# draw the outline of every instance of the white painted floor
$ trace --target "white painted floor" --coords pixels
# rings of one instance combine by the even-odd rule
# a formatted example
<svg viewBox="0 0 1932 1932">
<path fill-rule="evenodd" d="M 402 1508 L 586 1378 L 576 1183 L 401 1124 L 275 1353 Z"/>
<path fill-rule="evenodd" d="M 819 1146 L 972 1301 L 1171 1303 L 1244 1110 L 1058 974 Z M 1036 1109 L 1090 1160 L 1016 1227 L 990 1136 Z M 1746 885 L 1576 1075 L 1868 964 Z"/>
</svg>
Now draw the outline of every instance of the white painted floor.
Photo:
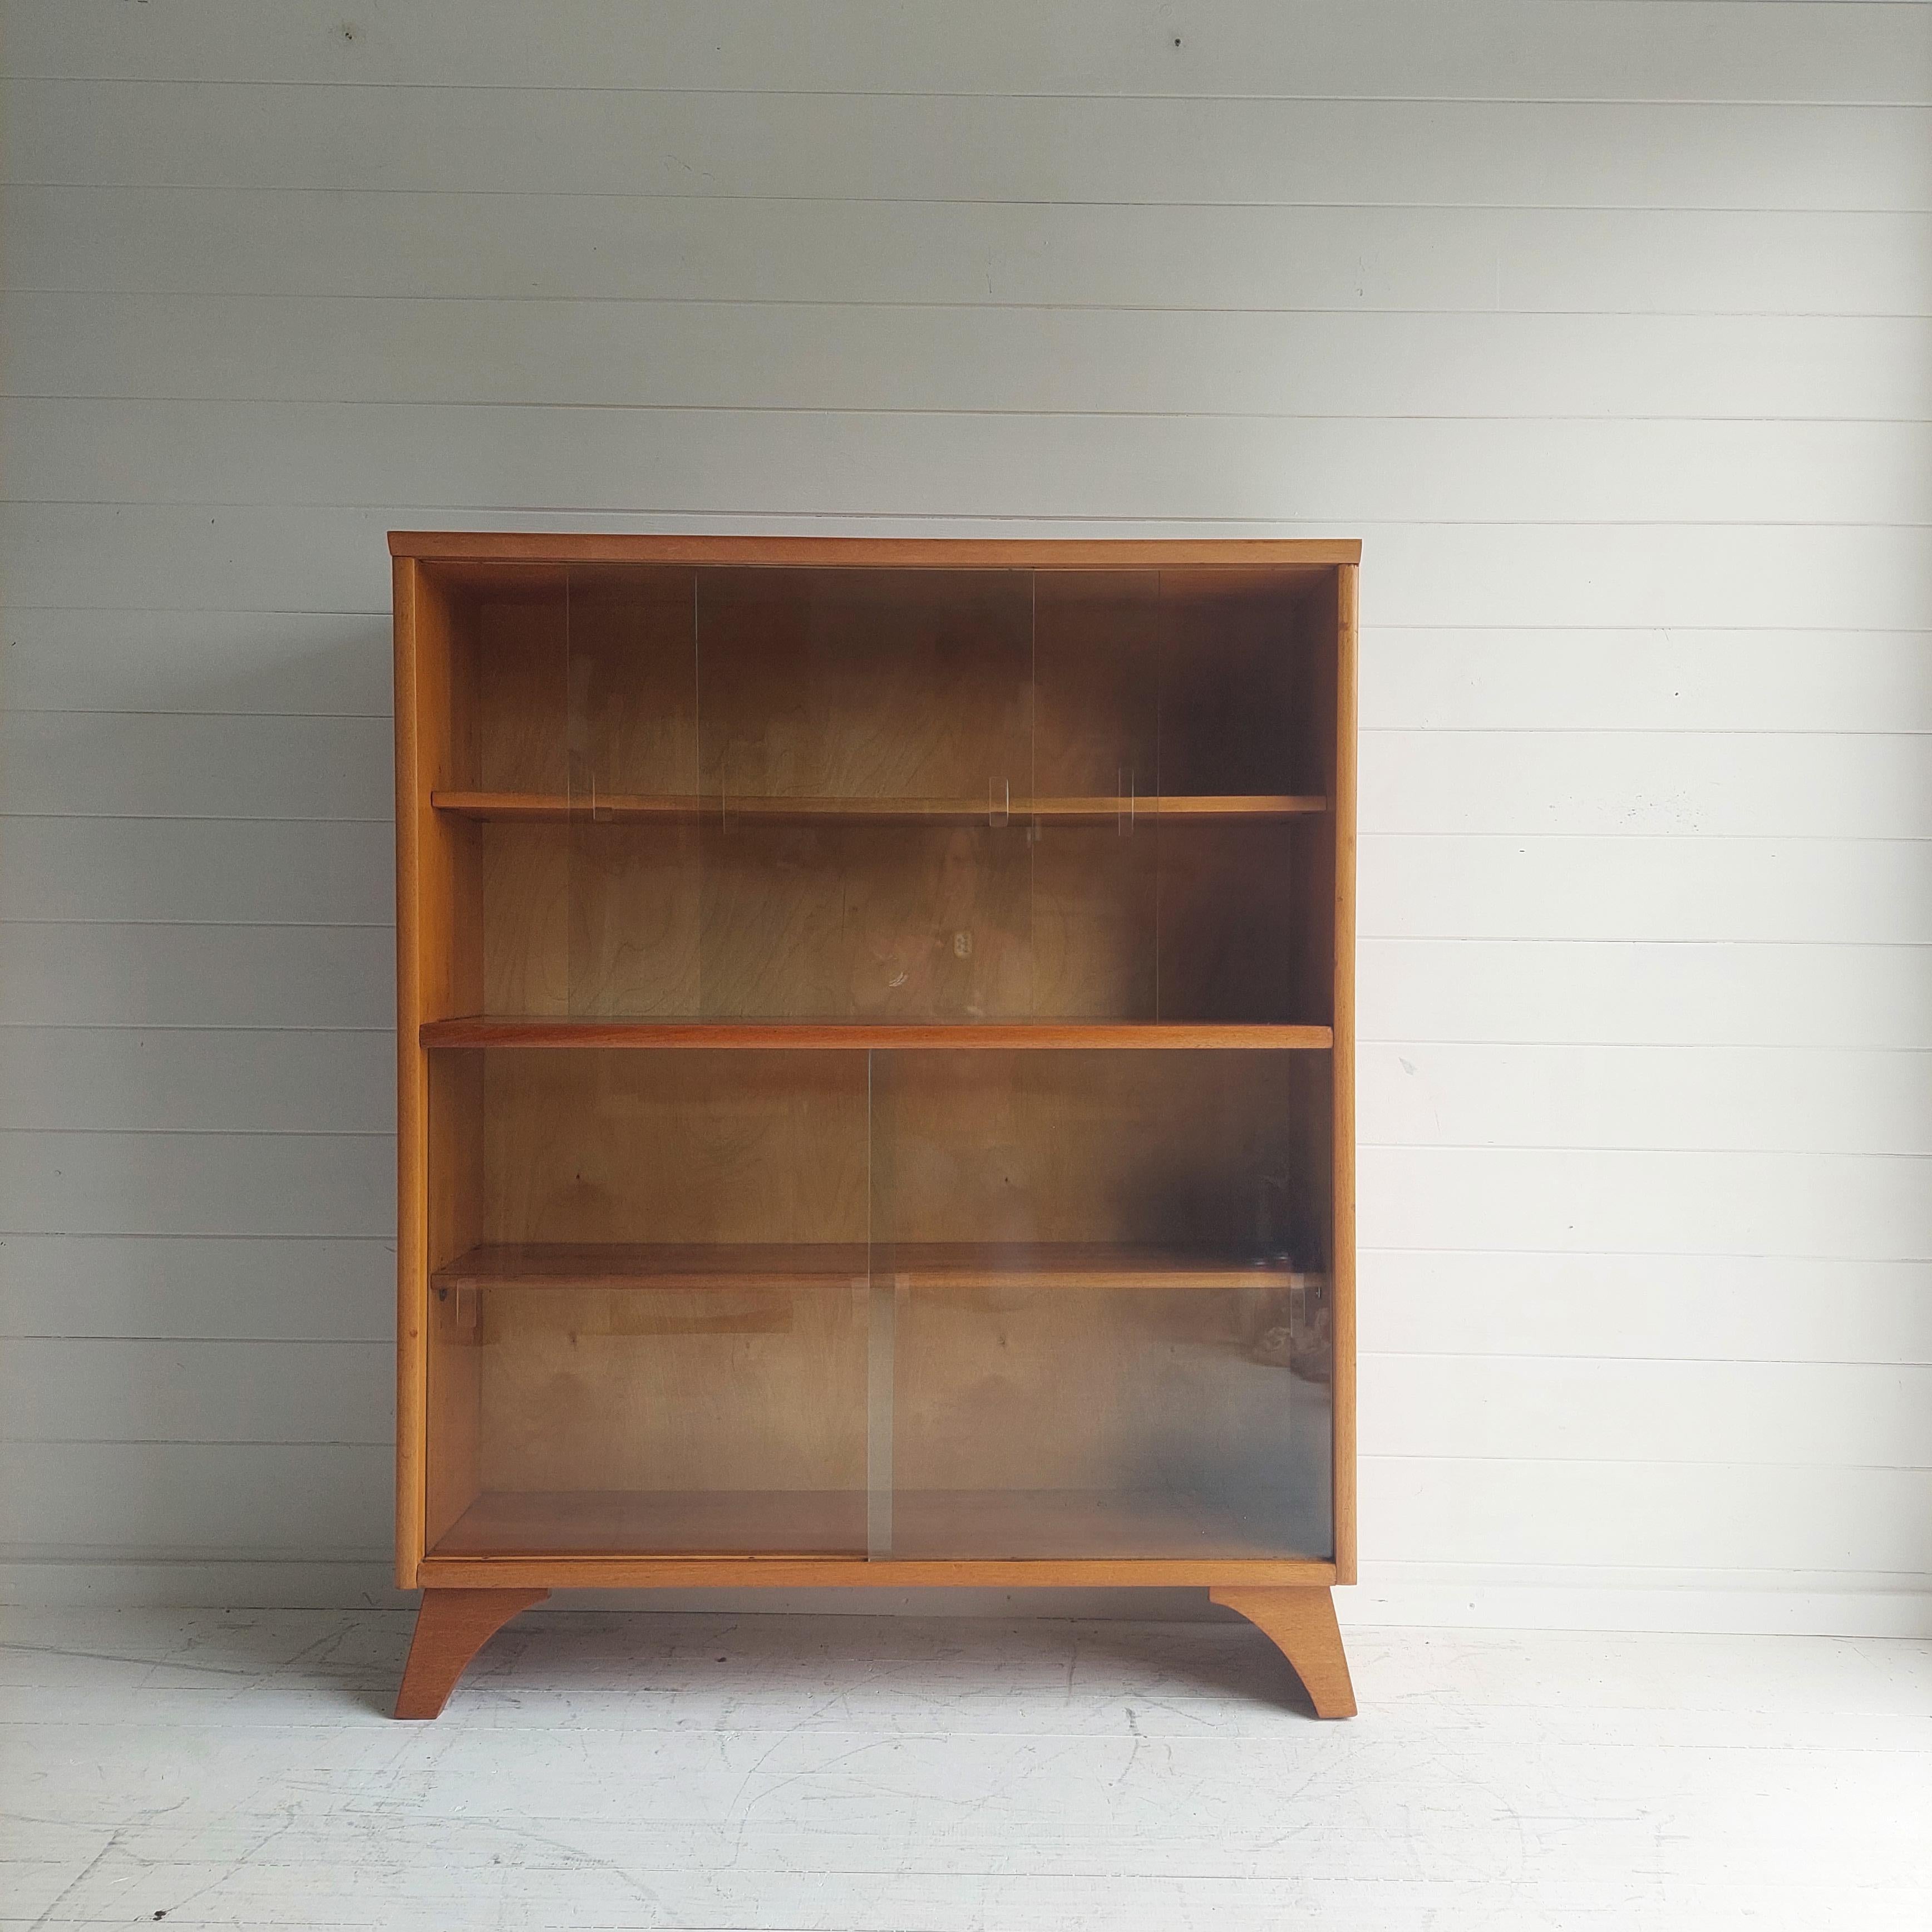
<svg viewBox="0 0 1932 1932">
<path fill-rule="evenodd" d="M 1394 1630 L 1352 1634 L 1361 1718 L 1318 1724 L 1265 1640 L 1244 1624 L 537 1613 L 496 1639 L 436 1724 L 404 1726 L 386 1716 L 409 1625 L 396 1612 L 32 1611 L 0 1612 L 0 1925 L 416 1928 L 818 1928 L 1245 1932 L 1250 1927 L 1451 1929 L 1932 1928 L 1932 1646 L 1898 1641 Z"/>
</svg>

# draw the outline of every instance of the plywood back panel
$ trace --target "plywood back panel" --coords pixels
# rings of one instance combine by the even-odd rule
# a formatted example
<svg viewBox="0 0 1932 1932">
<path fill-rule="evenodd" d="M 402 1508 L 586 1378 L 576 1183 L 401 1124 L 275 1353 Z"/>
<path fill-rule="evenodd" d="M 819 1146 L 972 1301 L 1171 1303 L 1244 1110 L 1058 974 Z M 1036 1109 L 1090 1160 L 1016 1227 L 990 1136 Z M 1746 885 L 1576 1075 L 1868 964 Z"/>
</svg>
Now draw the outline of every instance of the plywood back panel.
<svg viewBox="0 0 1932 1932">
<path fill-rule="evenodd" d="M 1312 734 L 1299 713 L 1306 702 L 1301 637 L 1295 610 L 1303 585 L 1272 572 L 1239 570 L 1163 571 L 1160 578 L 1160 789 L 1168 794 L 1318 791 Z"/>
<path fill-rule="evenodd" d="M 1329 1398 L 1325 1383 L 1304 1375 L 1289 1342 L 1308 1290 L 1030 1290 L 1018 1284 L 1005 1291 L 915 1289 L 902 1297 L 895 1325 L 894 1484 L 902 1490 L 1075 1490 L 1210 1497 L 1244 1507 L 1303 1554 L 1328 1553 Z"/>
<path fill-rule="evenodd" d="M 578 566 L 568 573 L 567 622 L 571 790 L 574 799 L 595 800 L 604 794 L 690 795 L 699 782 L 694 572 L 677 568 L 616 570 Z"/>
<path fill-rule="evenodd" d="M 832 1242 L 865 1240 L 866 1228 L 867 1067 L 863 1054 L 683 1051 L 670 1053 L 503 1050 L 488 1055 L 484 1095 L 485 1240 L 489 1241 Z"/>
<path fill-rule="evenodd" d="M 481 901 L 487 1010 L 493 1013 L 551 1016 L 692 1017 L 699 1012 L 699 829 L 694 822 L 603 824 L 492 821 L 477 826 L 482 854 Z"/>
<path fill-rule="evenodd" d="M 693 572 L 678 567 L 571 567 L 503 565 L 476 582 L 438 573 L 458 610 L 465 640 L 454 700 L 465 715 L 466 760 L 451 784 L 481 790 L 568 796 L 590 803 L 602 794 L 692 794 L 697 788 L 697 754 Z"/>
<path fill-rule="evenodd" d="M 431 1288 L 426 1294 L 427 1401 L 424 1455 L 424 1544 L 431 1547 L 476 1498 L 482 1483 L 480 1385 L 475 1300 Z M 484 1224 L 484 1056 L 478 1052 L 429 1054 L 428 1270 L 445 1266 L 480 1239 Z"/>
<path fill-rule="evenodd" d="M 1294 1246 L 1300 1209 L 1288 1186 L 1293 1063 L 1321 1056 L 1270 1052 L 1173 1053 L 1068 1052 L 902 1052 L 874 1056 L 873 1220 L 874 1242 L 943 1240 L 1201 1242 L 1264 1249 Z"/>
<path fill-rule="evenodd" d="M 507 586 L 466 606 L 469 640 L 466 676 L 474 766 L 466 782 L 481 790 L 563 794 L 568 786 L 569 711 L 568 607 L 564 574 L 553 571 L 530 571 L 521 585 Z"/>
<path fill-rule="evenodd" d="M 1032 584 L 1027 572 L 704 570 L 698 588 L 703 785 L 706 796 L 987 798 L 992 787 L 1025 796 L 1032 776 Z"/>
<path fill-rule="evenodd" d="M 1042 795 L 1146 796 L 1160 790 L 1161 574 L 1156 570 L 1076 571 L 1048 568 L 1034 572 L 1036 786 Z"/>
<path fill-rule="evenodd" d="M 1024 824 L 935 826 L 850 824 L 824 829 L 707 820 L 701 832 L 701 1006 L 707 1017 L 974 1018 L 1024 1017 L 1034 1012 L 1033 855 Z"/>
<path fill-rule="evenodd" d="M 471 1351 L 478 1382 L 482 1487 L 489 1491 L 806 1491 L 861 1488 L 866 1480 L 866 1291 L 850 1287 L 819 1289 L 670 1292 L 491 1290 L 482 1295 L 480 1331 Z"/>
</svg>

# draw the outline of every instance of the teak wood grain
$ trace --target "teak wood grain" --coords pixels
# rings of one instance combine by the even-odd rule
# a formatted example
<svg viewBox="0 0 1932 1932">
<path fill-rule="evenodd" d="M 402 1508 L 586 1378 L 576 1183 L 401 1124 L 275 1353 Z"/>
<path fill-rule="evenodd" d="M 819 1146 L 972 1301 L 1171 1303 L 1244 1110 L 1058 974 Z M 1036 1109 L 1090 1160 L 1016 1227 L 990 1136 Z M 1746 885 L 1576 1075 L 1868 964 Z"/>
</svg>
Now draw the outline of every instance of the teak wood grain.
<svg viewBox="0 0 1932 1932">
<path fill-rule="evenodd" d="M 520 1612 L 545 1600 L 548 1589 L 526 1586 L 465 1589 L 428 1589 L 421 1606 L 395 1706 L 394 1716 L 406 1720 L 433 1719 L 441 1714 L 460 1675 L 490 1636 Z"/>
<path fill-rule="evenodd" d="M 592 792 L 580 794 L 446 790 L 432 794 L 435 810 L 478 820 L 610 822 L 715 820 L 722 825 L 734 822 L 787 824 L 833 822 L 975 824 L 1013 818 L 1080 824 L 1132 824 L 1137 819 L 1266 821 L 1327 812 L 1330 802 L 1324 796 L 1278 794 L 1210 796 L 1119 795 L 1030 797 L 1002 792 L 997 804 L 979 799 L 643 795 Z"/>
<path fill-rule="evenodd" d="M 711 1288 L 784 1288 L 868 1285 L 882 1274 L 894 1286 L 949 1288 L 1006 1287 L 1089 1288 L 1114 1286 L 1216 1288 L 1311 1286 L 1323 1279 L 1276 1257 L 1203 1249 L 1096 1243 L 897 1242 L 874 1252 L 868 1243 L 709 1244 L 557 1242 L 478 1245 L 434 1272 L 436 1288 L 565 1288 L 664 1290 Z"/>
<path fill-rule="evenodd" d="M 1336 1581 L 1333 1563 L 1304 1559 L 1135 1558 L 938 1561 L 869 1560 L 862 1556 L 800 1558 L 778 1556 L 677 1557 L 632 1555 L 545 1556 L 426 1558 L 419 1569 L 419 1583 L 424 1588 L 489 1588 L 511 1586 L 564 1588 L 1054 1588 L 1242 1587 L 1326 1588 Z"/>
<path fill-rule="evenodd" d="M 548 1588 L 622 1585 L 1210 1585 L 1282 1642 L 1321 1708 L 1340 1709 L 1347 1682 L 1326 1590 L 1354 1574 L 1354 543 L 1025 543 L 396 533 L 398 1121 L 398 1577 L 430 1592 L 406 1700 L 427 1715 L 490 1628 Z"/>
<path fill-rule="evenodd" d="M 1238 1612 L 1268 1635 L 1292 1666 L 1308 1694 L 1318 1717 L 1330 1719 L 1355 1716 L 1357 1706 L 1331 1594 L 1327 1588 L 1216 1586 L 1210 1588 L 1210 1600 Z"/>
<path fill-rule="evenodd" d="M 974 568 L 1109 569 L 1236 565 L 1286 569 L 1300 566 L 1314 575 L 1331 566 L 1359 562 L 1362 544 L 1355 539 L 961 539 L 755 537 L 610 533 L 468 532 L 434 530 L 391 532 L 388 541 L 392 556 L 446 561 L 528 564 L 689 565 L 810 567 Z"/>
<path fill-rule="evenodd" d="M 656 1555 L 672 1558 L 732 1557 L 866 1560 L 868 1500 L 861 1482 L 835 1489 L 487 1491 L 438 1546 L 437 1558 Z M 1173 1496 L 1116 1491 L 910 1489 L 894 1497 L 895 1561 L 1160 1561 L 1192 1557 L 1217 1562 L 1266 1561 L 1280 1554 L 1243 1525 L 1238 1513 Z"/>
<path fill-rule="evenodd" d="M 1022 1022 L 892 1022 L 620 1021 L 478 1016 L 424 1022 L 419 1032 L 424 1048 L 571 1048 L 577 1049 L 880 1052 L 920 1049 L 1282 1052 L 1325 1050 L 1332 1046 L 1332 1030 L 1326 1025 L 1158 1023 L 1086 1024 L 1052 1021 Z"/>
<path fill-rule="evenodd" d="M 1338 1580 L 1352 1585 L 1357 1578 L 1357 1455 L 1355 923 L 1358 704 L 1358 569 L 1352 561 L 1336 572 L 1334 664 L 1334 844 L 1332 1131 L 1334 1394 L 1333 1521 Z"/>
</svg>

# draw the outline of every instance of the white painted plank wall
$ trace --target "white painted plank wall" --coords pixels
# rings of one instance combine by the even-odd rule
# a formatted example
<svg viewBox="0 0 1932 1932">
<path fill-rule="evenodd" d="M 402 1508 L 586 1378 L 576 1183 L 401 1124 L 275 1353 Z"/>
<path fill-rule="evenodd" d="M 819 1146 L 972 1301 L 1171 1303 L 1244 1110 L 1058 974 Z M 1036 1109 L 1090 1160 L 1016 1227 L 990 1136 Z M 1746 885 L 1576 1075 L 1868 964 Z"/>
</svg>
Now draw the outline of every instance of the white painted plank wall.
<svg viewBox="0 0 1932 1932">
<path fill-rule="evenodd" d="M 378 1581 L 388 1521 L 391 897 L 385 529 L 418 525 L 1363 536 L 1363 1613 L 1894 1630 L 1932 1624 L 1932 7 L 1701 0 L 1319 0 L 807 5 L 246 0 L 0 3 L 0 1586 L 17 1594 L 354 1595 Z"/>
</svg>

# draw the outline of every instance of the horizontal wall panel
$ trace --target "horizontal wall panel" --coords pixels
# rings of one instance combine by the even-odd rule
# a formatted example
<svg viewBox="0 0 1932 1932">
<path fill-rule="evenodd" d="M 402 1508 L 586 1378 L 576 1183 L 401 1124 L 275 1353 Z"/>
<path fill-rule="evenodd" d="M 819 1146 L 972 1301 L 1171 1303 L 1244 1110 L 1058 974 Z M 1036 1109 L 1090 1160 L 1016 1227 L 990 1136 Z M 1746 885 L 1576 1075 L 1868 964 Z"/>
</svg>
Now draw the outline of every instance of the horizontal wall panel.
<svg viewBox="0 0 1932 1932">
<path fill-rule="evenodd" d="M 394 1144 L 388 1135 L 9 1131 L 0 1132 L 0 1233 L 392 1237 L 394 1226 Z"/>
<path fill-rule="evenodd" d="M 1684 109 L 1668 104 L 1358 100 L 848 94 L 832 117 L 813 95 L 517 87 L 484 116 L 466 87 L 346 87 L 329 82 L 265 86 L 149 80 L 128 82 L 15 80 L 0 87 L 6 179 L 17 183 L 609 195 L 1094 203 L 1246 203 L 1679 208 L 1921 209 L 1932 205 L 1932 113 L 1922 107 L 1862 110 L 1787 102 Z"/>
<path fill-rule="evenodd" d="M 394 1489 L 394 1452 L 387 1446 L 254 1444 L 40 1443 L 0 1442 L 0 1548 L 16 1559 L 40 1556 L 298 1556 L 308 1560 L 380 1555 L 389 1546 Z"/>
<path fill-rule="evenodd" d="M 1924 840 L 1717 839 L 1686 837 L 1366 837 L 1361 841 L 1358 916 L 1364 938 L 1495 938 L 1932 944 L 1932 872 Z"/>
<path fill-rule="evenodd" d="M 1382 627 L 1363 640 L 1360 718 L 1365 730 L 1654 730 L 1884 733 L 1932 731 L 1932 637 L 1920 631 L 1696 630 L 1460 630 L 1425 624 L 1404 628 Z"/>
<path fill-rule="evenodd" d="M 0 922 L 0 1025 L 294 1028 L 386 1028 L 393 1025 L 395 976 L 394 935 L 391 926 L 248 925 L 136 922 L 85 917 L 76 920 L 32 919 Z"/>
<path fill-rule="evenodd" d="M 1745 417 L 1921 420 L 1932 414 L 1932 320 L 1924 317 L 1350 313 L 742 303 L 116 293 L 13 292 L 0 295 L 8 392 L 17 394 L 665 406 L 1359 416 Z"/>
<path fill-rule="evenodd" d="M 0 1129 L 389 1134 L 394 1130 L 395 1079 L 394 1032 L 0 1026 Z"/>
<path fill-rule="evenodd" d="M 1637 1360 L 1369 1352 L 1361 1363 L 1360 1427 L 1364 1454 L 1376 1456 L 1666 1462 L 1932 1471 L 1932 1366 L 1846 1364 Z"/>
<path fill-rule="evenodd" d="M 15 1339 L 0 1354 L 0 1439 L 18 1442 L 356 1444 L 386 1448 L 394 1438 L 394 1344 L 186 1340 Z"/>
<path fill-rule="evenodd" d="M 1754 8 L 1744 22 L 1721 0 L 1620 0 L 1564 10 L 1558 32 L 1541 0 L 1474 0 L 1457 8 L 1452 26 L 1430 0 L 1360 0 L 1342 9 L 1317 0 L 1287 0 L 1177 36 L 1167 9 L 1123 14 L 1110 0 L 1041 8 L 1024 0 L 996 0 L 977 9 L 970 34 L 942 0 L 866 0 L 827 16 L 742 0 L 677 0 L 641 14 L 626 0 L 551 0 L 538 34 L 518 10 L 478 9 L 472 0 L 416 0 L 407 10 L 369 11 L 346 34 L 339 5 L 293 0 L 266 10 L 248 0 L 173 0 L 158 16 L 136 6 L 76 11 L 63 0 L 18 0 L 8 10 L 8 72 L 32 75 L 494 86 L 764 87 L 832 91 L 1264 94 L 1496 98 L 1894 101 L 1932 100 L 1932 28 L 1915 5 L 1784 5 Z"/>
<path fill-rule="evenodd" d="M 393 728 L 386 718 L 27 712 L 0 716 L 0 813 L 10 814 L 152 815 L 208 818 L 392 820 L 393 814 Z"/>
<path fill-rule="evenodd" d="M 1409 525 L 1366 530 L 1362 597 L 1364 625 L 1556 627 L 1575 624 L 1615 627 L 1932 629 L 1932 534 L 1921 529 L 1646 525 L 1639 528 Z"/>
<path fill-rule="evenodd" d="M 388 616 L 83 608 L 9 611 L 5 618 L 7 686 L 11 710 L 389 718 L 392 701 L 392 640 Z"/>
<path fill-rule="evenodd" d="M 1360 1476 L 1364 1546 L 1403 1552 L 1406 1562 L 1474 1564 L 1517 1562 L 1714 1570 L 1927 1572 L 1932 1570 L 1932 1472 L 1906 1470 L 1790 1468 L 1773 1474 L 1754 1464 L 1696 1465 L 1641 1460 L 1634 1444 L 1630 1460 L 1540 1462 L 1501 1459 L 1460 1460 L 1365 1456 Z"/>
<path fill-rule="evenodd" d="M 1763 1151 L 1932 1154 L 1932 1053 L 1799 1048 L 1406 1043 L 1363 1046 L 1358 1059 L 1358 1132 L 1364 1144 L 1753 1150 Z"/>
<path fill-rule="evenodd" d="M 1932 1162 L 1906 1156 L 1631 1150 L 1562 1150 L 1365 1147 L 1358 1158 L 1358 1236 L 1364 1247 L 1578 1252 L 1768 1254 L 1829 1260 L 1922 1261 L 1932 1258 Z"/>
<path fill-rule="evenodd" d="M 1479 1357 L 1624 1357 L 1631 1367 L 1653 1359 L 1932 1366 L 1932 1263 L 1792 1258 L 1762 1255 L 1606 1254 L 1368 1249 L 1363 1251 L 1358 1266 L 1360 1344 L 1366 1352 Z"/>
<path fill-rule="evenodd" d="M 1932 440 L 1918 424 L 1188 418 L 606 410 L 15 399 L 0 404 L 0 472 L 13 500 L 349 506 L 386 499 L 479 510 L 567 501 L 590 512 L 727 511 L 754 465 L 770 508 L 797 514 L 862 514 L 883 496 L 907 514 L 949 514 L 976 480 L 1016 517 L 1101 515 L 1378 522 L 1932 524 Z"/>
<path fill-rule="evenodd" d="M 8 283 L 17 289 L 334 295 L 583 297 L 884 303 L 926 302 L 1207 308 L 1661 312 L 1922 316 L 1932 311 L 1932 215 L 1902 213 L 1022 206 L 247 190 L 134 187 L 16 187 L 0 198 L 10 248 Z"/>
<path fill-rule="evenodd" d="M 94 920 L 378 924 L 393 920 L 393 827 L 386 821 L 161 820 L 79 817 L 16 819 L 7 825 L 7 863 L 0 871 L 0 917 L 66 920 Z"/>
<path fill-rule="evenodd" d="M 1932 954 L 1921 946 L 1819 943 L 1779 944 L 1406 939 L 1376 938 L 1358 944 L 1357 1022 L 1364 1042 L 1510 1041 L 1732 1046 L 1932 1049 Z"/>
<path fill-rule="evenodd" d="M 395 1310 L 395 1240 L 393 1232 L 358 1238 L 10 1234 L 0 1238 L 0 1335 L 392 1342 Z"/>
<path fill-rule="evenodd" d="M 1360 746 L 1360 826 L 1366 834 L 1617 833 L 1920 838 L 1932 836 L 1932 733 L 1540 731 L 1424 729 L 1366 730 Z"/>
<path fill-rule="evenodd" d="M 420 504 L 334 509 L 167 505 L 11 504 L 0 525 L 0 568 L 15 609 L 93 608 L 370 613 L 388 610 L 392 590 L 384 533 L 391 528 L 431 527 L 979 536 L 1365 537 L 1362 616 L 1370 651 L 1376 626 L 1714 626 L 1932 629 L 1932 531 L 1916 528 L 1640 526 L 1520 527 L 1463 524 L 1359 526 L 1096 517 L 1028 524 L 1001 512 L 998 478 L 962 486 L 957 508 L 944 515 L 833 518 L 754 512 L 645 516 L 513 508 L 464 514 Z"/>
</svg>

